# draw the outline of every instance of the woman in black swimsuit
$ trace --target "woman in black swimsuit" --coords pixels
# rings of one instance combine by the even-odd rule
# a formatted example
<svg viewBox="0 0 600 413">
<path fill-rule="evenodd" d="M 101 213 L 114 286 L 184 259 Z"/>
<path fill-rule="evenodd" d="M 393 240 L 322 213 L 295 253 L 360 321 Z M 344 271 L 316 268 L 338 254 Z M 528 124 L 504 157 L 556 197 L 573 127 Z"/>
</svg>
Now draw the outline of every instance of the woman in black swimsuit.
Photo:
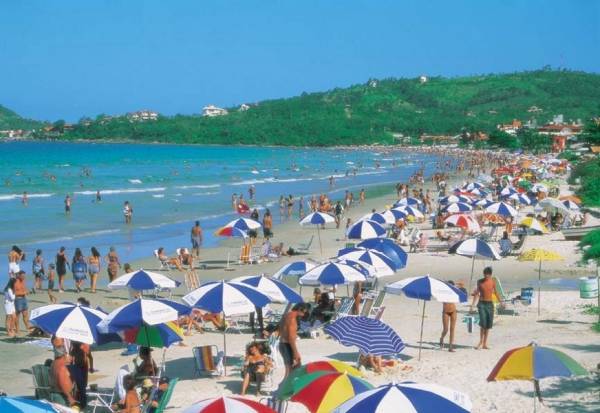
<svg viewBox="0 0 600 413">
<path fill-rule="evenodd" d="M 265 375 L 267 371 L 268 357 L 262 353 L 257 344 L 253 343 L 248 347 L 243 370 L 243 381 L 241 395 L 245 395 L 250 382 L 256 382 L 257 390 L 257 395 L 259 395 L 261 386 L 265 379 Z"/>
</svg>

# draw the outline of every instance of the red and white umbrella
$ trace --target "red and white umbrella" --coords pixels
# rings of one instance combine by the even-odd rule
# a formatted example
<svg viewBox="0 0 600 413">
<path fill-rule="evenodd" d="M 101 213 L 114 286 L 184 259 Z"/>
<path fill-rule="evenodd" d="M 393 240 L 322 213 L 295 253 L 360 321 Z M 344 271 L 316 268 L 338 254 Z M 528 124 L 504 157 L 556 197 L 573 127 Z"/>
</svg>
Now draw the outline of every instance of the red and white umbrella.
<svg viewBox="0 0 600 413">
<path fill-rule="evenodd" d="M 456 214 L 450 216 L 443 221 L 447 224 L 450 224 L 457 227 L 460 227 L 468 231 L 477 232 L 481 231 L 481 228 L 478 222 L 472 217 L 468 215 L 464 214 Z"/>
<path fill-rule="evenodd" d="M 255 401 L 241 397 L 235 396 L 230 397 L 225 397 L 213 398 L 202 400 L 185 409 L 182 413 L 276 413 L 274 410 L 267 406 Z"/>
</svg>

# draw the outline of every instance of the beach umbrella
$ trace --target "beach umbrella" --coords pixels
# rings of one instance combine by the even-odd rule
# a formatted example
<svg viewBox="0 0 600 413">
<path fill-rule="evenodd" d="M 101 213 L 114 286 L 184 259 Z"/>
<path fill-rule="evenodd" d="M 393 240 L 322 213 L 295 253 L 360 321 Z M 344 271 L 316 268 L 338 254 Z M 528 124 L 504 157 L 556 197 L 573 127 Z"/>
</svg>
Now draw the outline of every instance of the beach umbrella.
<svg viewBox="0 0 600 413">
<path fill-rule="evenodd" d="M 161 301 L 149 299 L 139 298 L 134 301 L 117 308 L 110 313 L 98 324 L 98 328 L 102 333 L 117 332 L 145 325 L 154 325 L 178 320 L 179 310 L 173 306 L 165 302 L 166 300 Z"/>
<path fill-rule="evenodd" d="M 500 196 L 505 197 L 509 197 L 514 194 L 518 194 L 519 193 L 515 188 L 511 186 L 507 186 L 502 189 L 500 193 Z"/>
<path fill-rule="evenodd" d="M 350 316 L 343 317 L 325 326 L 324 331 L 345 346 L 356 346 L 363 355 L 388 356 L 395 355 L 401 352 L 405 346 L 398 334 L 387 324 L 379 320 L 363 316 Z"/>
<path fill-rule="evenodd" d="M 531 205 L 532 203 L 531 199 L 526 195 L 525 194 L 521 194 L 517 193 L 519 194 L 513 194 L 507 198 L 517 201 L 521 204 L 526 205 Z"/>
<path fill-rule="evenodd" d="M 449 204 L 456 203 L 460 202 L 465 203 L 471 202 L 471 199 L 469 197 L 462 195 L 450 195 L 439 199 L 438 202 L 441 204 Z"/>
<path fill-rule="evenodd" d="M 565 200 L 561 202 L 563 203 L 563 204 L 568 210 L 573 211 L 578 211 L 580 208 L 578 204 L 571 200 Z"/>
<path fill-rule="evenodd" d="M 0 412 L 5 413 L 57 413 L 59 412 L 50 402 L 43 400 L 37 400 L 19 397 L 14 397 L 0 396 Z"/>
<path fill-rule="evenodd" d="M 228 223 L 219 229 L 216 234 L 220 236 L 234 236 L 233 234 L 235 229 L 243 231 L 247 233 L 250 230 L 259 230 L 262 226 L 259 222 L 252 219 L 246 218 L 238 218 Z"/>
<path fill-rule="evenodd" d="M 107 314 L 99 310 L 74 304 L 64 303 L 62 304 L 52 304 L 36 308 L 31 311 L 31 316 L 30 321 L 32 324 L 48 334 L 62 338 L 89 344 L 98 342 L 100 333 L 97 328 L 98 323 L 105 319 Z"/>
<path fill-rule="evenodd" d="M 495 202 L 485 208 L 486 212 L 499 215 L 506 217 L 510 216 L 515 217 L 519 214 L 513 207 L 508 204 L 504 202 Z"/>
<path fill-rule="evenodd" d="M 397 221 L 393 215 L 394 214 L 388 214 L 387 218 L 383 215 L 379 213 L 376 212 L 367 214 L 360 218 L 360 221 L 365 220 L 369 220 L 377 222 L 378 224 L 383 225 L 393 224 Z M 388 221 L 388 220 L 388 219 L 392 221 Z"/>
<path fill-rule="evenodd" d="M 483 190 L 484 189 L 477 189 L 477 188 L 470 191 L 468 192 L 471 194 L 478 197 L 484 197 L 488 196 L 488 192 Z"/>
<path fill-rule="evenodd" d="M 317 228 L 319 243 L 321 253 L 322 255 L 322 246 L 320 234 L 320 227 L 326 224 L 335 222 L 335 218 L 328 214 L 320 212 L 313 212 L 305 217 L 300 221 L 300 225 L 304 225 L 311 224 L 316 226 Z"/>
<path fill-rule="evenodd" d="M 376 277 L 394 275 L 396 267 L 393 261 L 383 253 L 376 250 L 358 248 L 354 248 L 349 251 L 345 250 L 342 255 L 338 255 L 338 259 L 355 261 L 366 264 L 374 268 Z"/>
<path fill-rule="evenodd" d="M 288 399 L 294 394 L 293 383 L 297 378 L 311 373 L 323 371 L 328 372 L 335 372 L 347 374 L 357 377 L 363 377 L 363 375 L 358 369 L 343 362 L 335 360 L 321 360 L 319 361 L 310 362 L 294 369 L 280 384 L 276 393 L 278 399 Z"/>
<path fill-rule="evenodd" d="M 328 285 L 346 284 L 356 282 L 360 282 L 365 281 L 368 274 L 349 264 L 331 262 L 329 263 L 322 264 L 312 269 L 299 279 L 299 283 L 305 285 L 315 285 L 319 284 Z"/>
<path fill-rule="evenodd" d="M 480 190 L 481 189 L 485 188 L 485 185 L 481 182 L 476 181 L 467 184 L 463 186 L 463 189 L 467 191 L 472 191 L 476 189 Z"/>
<path fill-rule="evenodd" d="M 183 410 L 183 413 L 276 413 L 272 408 L 253 400 L 238 396 L 221 396 L 223 397 L 205 399 L 197 402 Z"/>
<path fill-rule="evenodd" d="M 399 206 L 392 209 L 402 212 L 408 216 L 412 216 L 417 219 L 421 219 L 425 217 L 424 216 L 422 212 L 416 208 L 412 206 Z"/>
<path fill-rule="evenodd" d="M 357 247 L 376 250 L 384 254 L 393 261 L 396 267 L 395 269 L 398 270 L 407 266 L 408 254 L 390 238 L 372 238 L 363 241 L 357 244 Z"/>
<path fill-rule="evenodd" d="M 563 260 L 563 257 L 559 254 L 553 251 L 543 249 L 535 248 L 522 253 L 518 258 L 519 261 L 536 261 L 539 263 L 538 270 L 538 316 L 540 315 L 541 301 L 541 272 L 542 262 L 547 261 L 556 261 Z"/>
<path fill-rule="evenodd" d="M 386 210 L 380 213 L 379 214 L 385 219 L 387 223 L 394 224 L 396 223 L 396 221 L 405 219 L 409 215 L 408 214 L 399 210 L 395 209 L 386 209 Z"/>
<path fill-rule="evenodd" d="M 419 354 L 418 359 L 420 360 L 421 353 L 423 329 L 424 323 L 426 302 L 433 299 L 444 303 L 458 303 L 467 301 L 467 294 L 461 290 L 454 286 L 438 279 L 426 275 L 418 277 L 412 277 L 395 282 L 386 286 L 386 291 L 393 294 L 403 294 L 410 298 L 423 300 L 423 307 L 419 346 Z"/>
<path fill-rule="evenodd" d="M 347 234 L 348 239 L 365 239 L 385 236 L 386 230 L 381 225 L 374 221 L 366 220 L 362 221 L 359 221 L 354 224 L 348 229 Z"/>
<path fill-rule="evenodd" d="M 287 276 L 302 276 L 317 265 L 309 261 L 295 261 L 285 265 L 276 272 L 272 277 L 276 279 L 282 279 Z"/>
<path fill-rule="evenodd" d="M 468 291 L 470 292 L 474 273 L 474 266 L 475 260 L 499 260 L 502 258 L 492 245 L 478 238 L 472 238 L 460 241 L 451 246 L 448 252 L 451 254 L 455 254 L 471 258 L 472 262 L 472 265 Z"/>
<path fill-rule="evenodd" d="M 348 265 L 354 268 L 365 275 L 365 277 L 369 278 L 376 278 L 377 274 L 376 269 L 372 266 L 363 262 L 360 262 L 347 259 L 339 259 L 339 258 L 332 262 L 340 264 Z"/>
<path fill-rule="evenodd" d="M 141 270 L 124 274 L 108 284 L 108 289 L 130 289 L 138 291 L 160 289 L 173 289 L 180 285 L 181 283 L 166 276 L 161 274 L 140 269 Z"/>
<path fill-rule="evenodd" d="M 317 371 L 297 378 L 293 383 L 294 394 L 290 398 L 291 401 L 302 403 L 311 413 L 329 413 L 338 406 L 361 392 L 373 389 L 372 385 L 360 378 L 345 373 L 321 371 Z"/>
<path fill-rule="evenodd" d="M 476 177 L 476 180 L 484 183 L 489 184 L 493 182 L 494 180 L 494 179 L 491 175 L 485 174 L 481 174 Z"/>
<path fill-rule="evenodd" d="M 520 380 L 532 381 L 534 385 L 534 393 L 541 399 L 541 394 L 539 386 L 539 380 L 550 377 L 570 377 L 589 374 L 584 368 L 568 355 L 555 349 L 547 347 L 538 346 L 534 341 L 527 346 L 512 349 L 506 352 L 497 363 L 488 376 L 487 381 Z M 534 412 L 535 410 L 535 395 L 534 397 Z"/>
<path fill-rule="evenodd" d="M 547 186 L 541 183 L 536 183 L 529 189 L 533 192 L 536 193 L 540 192 L 547 193 L 548 191 L 548 190 Z"/>
<path fill-rule="evenodd" d="M 549 232 L 546 226 L 534 217 L 525 217 L 519 224 L 519 226 L 523 226 L 544 234 Z"/>
<path fill-rule="evenodd" d="M 456 214 L 452 215 L 443 220 L 445 223 L 451 225 L 465 229 L 467 231 L 476 232 L 480 232 L 481 228 L 479 224 L 472 216 L 464 214 Z"/>
<path fill-rule="evenodd" d="M 176 342 L 183 341 L 184 338 L 182 329 L 173 322 L 169 322 L 150 326 L 148 325 L 142 325 L 123 331 L 121 334 L 123 342 L 136 344 L 145 347 L 165 348 Z"/>
<path fill-rule="evenodd" d="M 184 302 L 193 307 L 199 308 L 212 313 L 218 314 L 222 313 L 226 316 L 254 313 L 256 308 L 262 308 L 271 302 L 270 298 L 254 287 L 244 283 L 220 281 L 221 282 L 209 282 L 205 283 L 197 289 L 189 293 L 182 298 Z M 226 329 L 223 329 L 224 355 L 227 351 L 226 342 Z M 224 370 L 226 376 L 226 363 L 224 363 Z"/>
<path fill-rule="evenodd" d="M 448 204 L 443 208 L 442 208 L 441 212 L 446 213 L 462 213 L 471 211 L 473 209 L 472 206 L 466 203 L 460 202 L 456 202 L 458 203 L 452 203 Z"/>
<path fill-rule="evenodd" d="M 400 412 L 423 413 L 470 413 L 472 408 L 472 403 L 468 395 L 434 384 L 428 384 L 408 382 L 385 384 L 374 389 L 363 392 L 352 398 L 333 410 L 333 413 L 377 413 Z"/>
<path fill-rule="evenodd" d="M 239 229 L 239 228 L 226 227 L 222 227 L 213 233 L 217 236 L 232 237 L 243 238 L 245 242 L 245 239 L 248 238 L 248 234 L 246 230 Z"/>
<path fill-rule="evenodd" d="M 256 276 L 245 276 L 232 279 L 231 281 L 236 282 L 244 283 L 256 288 L 256 289 L 269 297 L 272 302 L 281 303 L 299 303 L 303 302 L 303 298 L 292 289 L 282 282 L 274 278 L 267 277 L 263 275 L 258 275 Z"/>
<path fill-rule="evenodd" d="M 484 198 L 484 199 L 477 200 L 471 203 L 475 206 L 480 206 L 484 208 L 486 208 L 490 205 L 494 203 L 493 201 Z"/>
<path fill-rule="evenodd" d="M 563 213 L 568 213 L 569 211 L 568 207 L 563 204 L 562 202 L 555 198 L 545 198 L 538 202 L 538 207 L 543 209 L 543 210 L 551 212 L 555 212 L 559 211 Z"/>
<path fill-rule="evenodd" d="M 393 205 L 398 206 L 416 206 L 422 203 L 420 199 L 412 197 L 404 197 L 398 201 Z"/>
</svg>

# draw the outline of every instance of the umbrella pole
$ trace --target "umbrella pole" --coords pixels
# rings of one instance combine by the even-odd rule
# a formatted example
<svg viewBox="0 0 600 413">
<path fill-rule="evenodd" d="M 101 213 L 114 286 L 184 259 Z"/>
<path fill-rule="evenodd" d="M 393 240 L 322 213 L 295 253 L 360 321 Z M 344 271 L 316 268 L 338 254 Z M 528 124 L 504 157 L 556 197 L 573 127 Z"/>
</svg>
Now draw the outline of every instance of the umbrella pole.
<svg viewBox="0 0 600 413">
<path fill-rule="evenodd" d="M 423 304 L 422 317 L 420 333 L 419 348 L 418 359 L 420 362 L 421 356 L 422 343 L 423 333 L 424 321 L 426 304 L 427 300 L 423 300 Z"/>
<path fill-rule="evenodd" d="M 227 356 L 226 337 L 226 331 L 225 316 L 223 316 L 224 327 L 223 330 L 223 346 L 224 350 L 223 361 L 223 370 L 224 376 L 227 376 L 226 358 Z"/>
<path fill-rule="evenodd" d="M 320 233 L 320 227 L 318 223 L 317 226 L 318 234 L 320 250 L 321 256 L 323 255 L 322 246 L 321 238 Z"/>
<path fill-rule="evenodd" d="M 475 255 L 473 255 L 472 260 L 471 272 L 469 284 L 468 294 L 471 294 L 472 278 L 473 280 L 474 271 Z"/>
<path fill-rule="evenodd" d="M 539 261 L 538 276 L 538 316 L 540 316 L 541 306 L 541 270 L 542 260 Z"/>
</svg>

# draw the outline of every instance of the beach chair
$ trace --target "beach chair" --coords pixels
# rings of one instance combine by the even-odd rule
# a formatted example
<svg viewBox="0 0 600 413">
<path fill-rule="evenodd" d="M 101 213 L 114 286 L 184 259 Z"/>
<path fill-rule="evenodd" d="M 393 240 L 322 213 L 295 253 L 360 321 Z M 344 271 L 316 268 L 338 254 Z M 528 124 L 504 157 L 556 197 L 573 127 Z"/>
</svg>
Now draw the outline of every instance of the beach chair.
<svg viewBox="0 0 600 413">
<path fill-rule="evenodd" d="M 157 270 L 164 270 L 168 271 L 173 268 L 169 265 L 169 261 L 168 259 L 164 260 L 160 258 L 158 253 L 158 249 L 156 249 L 153 251 L 153 255 L 155 256 L 159 263 L 159 269 Z"/>
<path fill-rule="evenodd" d="M 382 320 L 381 319 L 386 308 L 386 306 L 382 306 L 378 308 L 377 312 L 374 316 L 374 319 L 378 320 Z"/>
<path fill-rule="evenodd" d="M 251 247 L 250 254 L 248 260 L 250 264 L 260 263 L 261 262 L 262 252 L 262 248 L 259 246 L 254 246 L 256 247 Z"/>
<path fill-rule="evenodd" d="M 50 400 L 51 396 L 52 390 L 50 382 L 50 367 L 42 364 L 38 364 L 31 367 L 34 389 L 34 394 L 36 399 L 43 399 Z"/>
<path fill-rule="evenodd" d="M 343 297 L 338 308 L 335 312 L 330 321 L 331 322 L 343 317 L 351 315 L 354 303 L 354 297 Z"/>
<path fill-rule="evenodd" d="M 526 311 L 527 313 L 529 308 L 533 302 L 534 292 L 534 288 L 532 287 L 523 287 L 525 288 L 521 288 L 521 293 L 513 299 L 513 303 L 514 302 L 521 304 L 525 309 L 525 313 Z"/>
<path fill-rule="evenodd" d="M 251 248 L 250 244 L 245 244 L 243 245 L 242 245 L 240 253 L 239 264 L 246 264 L 250 263 L 250 256 Z"/>
<path fill-rule="evenodd" d="M 268 398 L 263 398 L 259 399 L 259 403 L 260 403 L 269 407 L 273 410 L 278 413 L 286 413 L 287 409 L 287 401 L 278 399 L 275 397 L 270 397 Z"/>
<path fill-rule="evenodd" d="M 89 400 L 88 406 L 92 408 L 92 413 L 95 413 L 98 408 L 102 411 L 108 410 L 113 413 L 112 405 L 125 398 L 126 392 L 123 383 L 124 377 L 130 374 L 129 366 L 126 364 L 121 366 L 119 370 L 113 387 L 110 392 L 95 392 L 88 390 L 87 395 Z"/>
<path fill-rule="evenodd" d="M 310 250 L 312 243 L 314 239 L 314 235 L 313 234 L 307 243 L 302 243 L 300 244 L 296 247 L 293 249 L 297 252 L 306 254 L 310 252 Z"/>
<path fill-rule="evenodd" d="M 362 301 L 361 306 L 360 316 L 364 316 L 368 317 L 371 311 L 374 301 L 374 299 L 370 297 L 367 297 Z"/>
<path fill-rule="evenodd" d="M 526 234 L 525 234 L 520 237 L 518 241 L 513 244 L 512 248 L 511 255 L 516 256 L 520 255 L 524 249 L 524 247 L 527 236 Z"/>
<path fill-rule="evenodd" d="M 193 348 L 192 351 L 194 359 L 195 371 L 198 376 L 207 375 L 213 376 L 218 375 L 219 355 L 218 347 L 215 345 L 206 345 L 204 346 L 198 346 Z"/>
<path fill-rule="evenodd" d="M 167 390 L 163 394 L 158 404 L 158 405 L 154 411 L 154 413 L 163 413 L 166 409 L 171 398 L 175 387 L 179 379 L 177 378 L 172 378 L 169 382 Z M 149 412 L 151 408 L 151 403 L 148 403 L 142 411 L 144 413 Z"/>
<path fill-rule="evenodd" d="M 366 316 L 372 316 L 376 315 L 382 306 L 385 296 L 385 290 L 380 290 L 375 298 L 369 314 Z"/>
<path fill-rule="evenodd" d="M 495 283 L 496 293 L 494 301 L 496 305 L 496 310 L 499 315 L 511 315 L 515 316 L 517 313 L 514 307 L 514 301 L 505 291 L 499 278 L 493 277 Z M 511 305 L 512 309 L 508 310 L 507 308 L 507 304 Z"/>
</svg>

